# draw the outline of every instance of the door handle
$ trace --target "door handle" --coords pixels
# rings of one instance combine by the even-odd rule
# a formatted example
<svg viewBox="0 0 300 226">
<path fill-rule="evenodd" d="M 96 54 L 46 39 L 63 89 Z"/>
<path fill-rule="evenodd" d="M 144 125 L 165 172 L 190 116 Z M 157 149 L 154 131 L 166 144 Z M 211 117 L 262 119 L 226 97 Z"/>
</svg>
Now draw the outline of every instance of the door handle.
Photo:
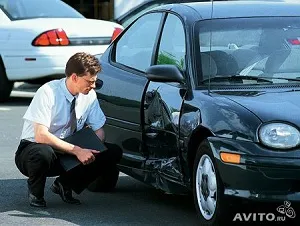
<svg viewBox="0 0 300 226">
<path fill-rule="evenodd" d="M 154 132 L 150 133 L 146 133 L 146 136 L 150 138 L 156 138 L 158 134 L 159 133 L 155 133 Z"/>
</svg>

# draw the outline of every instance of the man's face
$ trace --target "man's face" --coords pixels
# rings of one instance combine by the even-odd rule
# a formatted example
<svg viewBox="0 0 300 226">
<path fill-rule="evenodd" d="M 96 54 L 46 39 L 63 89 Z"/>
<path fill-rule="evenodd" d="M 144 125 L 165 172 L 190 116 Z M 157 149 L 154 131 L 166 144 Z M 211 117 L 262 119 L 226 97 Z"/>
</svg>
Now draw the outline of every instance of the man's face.
<svg viewBox="0 0 300 226">
<path fill-rule="evenodd" d="M 88 94 L 90 90 L 95 88 L 96 86 L 97 75 L 92 75 L 88 72 L 89 73 L 85 73 L 84 76 L 77 76 L 76 74 L 76 87 L 78 92 L 86 95 L 87 94 Z"/>
</svg>

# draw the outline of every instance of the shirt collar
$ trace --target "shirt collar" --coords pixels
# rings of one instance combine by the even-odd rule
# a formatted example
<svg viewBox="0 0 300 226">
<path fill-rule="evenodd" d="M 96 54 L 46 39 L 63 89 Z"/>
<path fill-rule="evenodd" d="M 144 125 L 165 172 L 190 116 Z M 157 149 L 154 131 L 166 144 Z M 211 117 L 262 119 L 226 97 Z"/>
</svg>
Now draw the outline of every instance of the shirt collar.
<svg viewBox="0 0 300 226">
<path fill-rule="evenodd" d="M 66 83 L 66 78 L 62 78 L 64 79 L 61 79 L 61 81 L 60 85 L 61 89 L 65 96 L 67 100 L 71 103 L 75 96 L 76 99 L 78 95 L 74 96 L 71 94 L 67 88 Z"/>
</svg>

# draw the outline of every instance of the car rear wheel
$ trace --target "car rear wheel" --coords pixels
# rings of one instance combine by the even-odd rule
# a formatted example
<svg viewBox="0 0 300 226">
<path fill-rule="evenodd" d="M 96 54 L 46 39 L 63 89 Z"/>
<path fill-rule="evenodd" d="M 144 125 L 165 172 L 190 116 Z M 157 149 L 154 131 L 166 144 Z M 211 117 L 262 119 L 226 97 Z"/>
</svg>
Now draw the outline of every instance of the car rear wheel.
<svg viewBox="0 0 300 226">
<path fill-rule="evenodd" d="M 119 171 L 116 167 L 115 169 L 106 174 L 104 174 L 99 177 L 88 186 L 88 190 L 94 192 L 111 192 L 115 189 L 119 176 Z"/>
<path fill-rule="evenodd" d="M 200 220 L 200 225 L 204 225 L 208 226 L 213 225 L 221 225 L 220 222 L 224 222 L 223 212 L 224 210 L 223 186 L 219 176 L 211 150 L 207 140 L 201 143 L 198 149 L 196 154 L 196 158 L 194 163 L 193 180 L 193 189 L 194 201 L 198 216 Z"/>
<path fill-rule="evenodd" d="M 11 93 L 12 89 L 14 83 L 8 80 L 6 75 L 4 67 L 1 64 L 1 62 L 0 63 L 0 102 L 2 102 L 6 101 L 9 97 Z M 1 60 L 1 58 L 0 57 L 0 62 Z"/>
</svg>

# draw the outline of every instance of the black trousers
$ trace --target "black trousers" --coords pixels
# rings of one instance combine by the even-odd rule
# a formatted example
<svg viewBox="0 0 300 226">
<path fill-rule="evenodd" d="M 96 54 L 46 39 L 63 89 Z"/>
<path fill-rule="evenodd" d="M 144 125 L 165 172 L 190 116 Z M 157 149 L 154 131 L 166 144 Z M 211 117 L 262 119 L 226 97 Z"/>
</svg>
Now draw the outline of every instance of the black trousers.
<svg viewBox="0 0 300 226">
<path fill-rule="evenodd" d="M 108 174 L 115 171 L 116 165 L 120 160 L 122 156 L 122 150 L 116 145 L 105 143 L 108 149 L 108 150 L 97 155 L 95 161 L 87 165 L 82 165 L 82 164 L 67 172 L 63 169 L 59 162 L 58 155 L 50 145 L 32 142 L 22 139 L 15 155 L 15 162 L 17 167 L 23 175 L 28 176 L 28 188 L 31 193 L 37 197 L 43 197 L 46 180 L 47 177 L 59 176 L 61 183 L 70 188 L 78 194 L 82 192 L 88 185 L 101 175 Z"/>
</svg>

